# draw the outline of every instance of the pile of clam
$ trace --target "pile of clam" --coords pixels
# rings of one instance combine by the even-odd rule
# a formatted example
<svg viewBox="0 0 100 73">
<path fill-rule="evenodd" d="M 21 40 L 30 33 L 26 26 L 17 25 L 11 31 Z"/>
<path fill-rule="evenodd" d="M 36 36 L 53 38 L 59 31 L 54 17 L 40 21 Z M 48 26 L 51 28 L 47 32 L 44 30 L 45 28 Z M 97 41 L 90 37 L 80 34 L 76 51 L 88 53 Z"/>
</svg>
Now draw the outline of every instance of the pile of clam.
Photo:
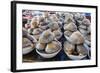
<svg viewBox="0 0 100 73">
<path fill-rule="evenodd" d="M 89 51 L 90 51 L 91 43 L 91 32 L 90 27 L 91 23 L 89 19 L 87 19 L 85 15 L 82 13 L 73 13 L 67 12 L 69 13 L 61 12 L 43 12 L 41 16 L 37 15 L 39 16 L 34 16 L 31 20 L 30 24 L 30 28 L 26 29 L 25 27 L 24 30 L 24 34 L 27 34 L 23 36 L 27 37 L 23 39 L 27 40 L 26 41 L 30 43 L 31 47 L 36 48 L 36 52 L 41 56 L 45 58 L 51 58 L 55 56 L 59 53 L 61 49 L 65 49 L 64 50 L 67 56 L 71 59 L 81 59 L 87 56 L 87 55 L 90 56 Z M 60 41 L 58 40 L 62 38 L 66 38 L 66 40 L 62 41 Z M 65 44 L 60 44 L 63 42 Z M 27 38 L 29 39 L 26 39 Z M 30 40 L 32 41 L 29 41 Z"/>
</svg>

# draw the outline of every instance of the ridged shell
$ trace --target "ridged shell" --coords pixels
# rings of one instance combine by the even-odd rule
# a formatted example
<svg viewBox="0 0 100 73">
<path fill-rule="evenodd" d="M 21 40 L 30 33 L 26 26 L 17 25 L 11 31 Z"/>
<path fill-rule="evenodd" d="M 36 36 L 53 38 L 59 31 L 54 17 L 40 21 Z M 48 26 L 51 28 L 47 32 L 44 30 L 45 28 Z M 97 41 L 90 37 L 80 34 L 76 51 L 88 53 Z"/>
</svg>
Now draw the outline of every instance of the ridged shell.
<svg viewBox="0 0 100 73">
<path fill-rule="evenodd" d="M 66 26 L 64 26 L 64 30 L 75 31 L 77 30 L 77 25 L 76 27 L 75 23 L 70 23 Z"/>
<path fill-rule="evenodd" d="M 54 38 L 54 37 L 53 33 L 49 30 L 45 30 L 41 35 L 40 39 L 39 37 L 39 42 L 42 43 L 47 43 L 51 42 Z"/>
<path fill-rule="evenodd" d="M 77 45 L 77 50 L 80 56 L 81 55 L 87 55 L 88 54 L 88 50 L 82 45 Z"/>
<path fill-rule="evenodd" d="M 40 50 L 44 50 L 46 46 L 46 44 L 41 43 L 37 43 L 36 45 L 36 49 Z"/>
<path fill-rule="evenodd" d="M 46 47 L 45 52 L 49 53 L 53 53 L 59 50 L 60 48 L 60 44 L 58 42 L 54 41 L 53 41 L 49 43 L 48 43 Z"/>
<path fill-rule="evenodd" d="M 62 33 L 59 29 L 54 31 L 53 32 L 53 33 L 56 39 L 60 39 L 62 35 Z"/>
<path fill-rule="evenodd" d="M 78 31 L 75 32 L 74 31 L 70 37 L 70 39 L 71 43 L 76 44 L 80 44 L 84 43 L 84 38 L 82 34 Z"/>
<path fill-rule="evenodd" d="M 67 54 L 72 54 L 75 48 L 75 46 L 67 41 L 65 43 L 64 41 L 64 46 L 65 52 L 69 53 Z"/>
</svg>

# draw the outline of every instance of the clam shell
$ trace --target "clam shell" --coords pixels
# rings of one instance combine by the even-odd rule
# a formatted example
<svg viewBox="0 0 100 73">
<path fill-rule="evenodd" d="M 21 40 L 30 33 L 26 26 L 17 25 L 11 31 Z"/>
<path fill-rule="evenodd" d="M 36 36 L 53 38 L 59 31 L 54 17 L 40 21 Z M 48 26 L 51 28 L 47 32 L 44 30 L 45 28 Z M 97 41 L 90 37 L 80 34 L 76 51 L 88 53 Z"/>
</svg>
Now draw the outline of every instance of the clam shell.
<svg viewBox="0 0 100 73">
<path fill-rule="evenodd" d="M 70 23 L 66 26 L 64 26 L 64 30 L 75 31 L 77 30 L 77 25 L 76 27 L 75 23 Z"/>
<path fill-rule="evenodd" d="M 71 43 L 76 44 L 80 44 L 84 43 L 84 38 L 82 34 L 78 31 L 74 32 L 73 32 L 71 36 L 69 38 Z"/>
<path fill-rule="evenodd" d="M 91 42 L 87 40 L 85 40 L 85 44 L 88 44 L 86 45 L 91 46 Z"/>
<path fill-rule="evenodd" d="M 35 48 L 35 44 L 34 44 L 27 38 L 22 38 L 22 54 L 24 54 L 24 55 L 29 53 L 30 52 Z"/>
<path fill-rule="evenodd" d="M 60 30 L 57 30 L 53 31 L 53 33 L 56 39 L 60 39 L 62 35 L 62 32 Z"/>
<path fill-rule="evenodd" d="M 72 54 L 73 50 L 74 52 L 75 46 L 67 41 L 65 42 L 64 43 L 64 48 L 67 53 Z"/>
<path fill-rule="evenodd" d="M 53 33 L 49 30 L 45 30 L 41 35 L 40 39 L 39 37 L 39 42 L 42 43 L 47 43 L 51 42 L 54 38 L 54 37 Z"/>
<path fill-rule="evenodd" d="M 64 36 L 68 36 L 68 37 L 74 32 L 69 31 L 65 31 L 64 34 Z"/>
<path fill-rule="evenodd" d="M 58 21 L 59 28 L 62 28 L 63 26 L 63 21 Z"/>
<path fill-rule="evenodd" d="M 60 43 L 56 41 L 51 41 L 53 42 L 48 43 L 46 47 L 45 52 L 49 53 L 53 53 L 58 51 L 61 47 L 60 45 L 62 45 Z"/>
<path fill-rule="evenodd" d="M 37 19 L 38 18 L 34 17 L 31 22 L 31 28 L 37 28 L 39 24 L 38 25 Z"/>
<path fill-rule="evenodd" d="M 79 27 L 79 31 L 84 35 L 87 35 L 88 33 L 88 31 L 84 29 L 80 28 Z"/>
<path fill-rule="evenodd" d="M 78 27 L 86 30 L 88 28 L 86 26 L 82 25 L 81 25 Z"/>
<path fill-rule="evenodd" d="M 37 35 L 33 35 L 36 40 L 38 41 L 41 35 L 42 34 L 35 34 Z"/>
<path fill-rule="evenodd" d="M 31 46 L 29 46 L 22 49 L 22 54 L 25 55 L 31 52 L 33 49 Z"/>
<path fill-rule="evenodd" d="M 80 56 L 81 55 L 88 55 L 88 50 L 83 46 L 85 45 L 77 45 L 77 50 Z"/>
<path fill-rule="evenodd" d="M 76 21 L 77 20 L 83 20 L 84 19 L 84 15 L 80 13 L 75 13 L 74 17 Z"/>
<path fill-rule="evenodd" d="M 56 14 L 52 14 L 50 17 L 51 21 L 58 21 L 58 18 Z"/>
<path fill-rule="evenodd" d="M 29 46 L 31 46 L 32 42 L 27 38 L 22 38 L 22 46 L 23 48 Z"/>
<path fill-rule="evenodd" d="M 37 43 L 36 45 L 36 49 L 40 50 L 44 50 L 46 46 L 46 44 L 42 43 Z"/>
<path fill-rule="evenodd" d="M 69 24 L 71 22 L 75 22 L 73 18 L 73 15 L 70 13 L 66 13 L 65 16 L 65 21 L 63 21 L 67 24 Z"/>
<path fill-rule="evenodd" d="M 43 30 L 39 28 L 35 28 L 35 30 L 34 28 L 32 34 L 34 35 L 39 34 L 43 32 Z"/>
<path fill-rule="evenodd" d="M 59 26 L 57 22 L 52 22 L 48 24 L 48 27 L 53 30 L 55 30 L 59 29 Z"/>
<path fill-rule="evenodd" d="M 87 34 L 89 35 L 84 36 L 85 39 L 91 42 L 91 34 Z"/>
<path fill-rule="evenodd" d="M 22 35 L 26 37 L 28 33 L 28 31 L 24 28 L 22 28 Z"/>
<path fill-rule="evenodd" d="M 86 26 L 89 26 L 91 24 L 89 19 L 86 18 L 82 20 L 82 24 Z"/>
<path fill-rule="evenodd" d="M 81 20 L 77 20 L 77 25 L 82 25 L 82 21 Z"/>
</svg>

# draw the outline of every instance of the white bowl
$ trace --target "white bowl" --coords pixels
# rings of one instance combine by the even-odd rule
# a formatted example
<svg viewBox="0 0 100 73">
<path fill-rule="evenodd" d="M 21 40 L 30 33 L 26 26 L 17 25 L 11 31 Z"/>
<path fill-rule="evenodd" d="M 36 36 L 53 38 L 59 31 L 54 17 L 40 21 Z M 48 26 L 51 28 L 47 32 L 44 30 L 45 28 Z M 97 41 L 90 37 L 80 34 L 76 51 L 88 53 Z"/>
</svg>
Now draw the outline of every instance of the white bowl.
<svg viewBox="0 0 100 73">
<path fill-rule="evenodd" d="M 71 55 L 67 53 L 65 49 L 64 50 L 64 51 L 69 58 L 73 60 L 80 60 L 84 58 L 88 55 L 89 57 L 89 49 L 90 48 L 86 47 L 86 44 L 84 47 L 88 50 L 88 54 L 86 55 L 80 55 L 82 56 L 78 55 Z"/>
<path fill-rule="evenodd" d="M 31 47 L 26 47 L 22 49 L 22 54 L 25 55 L 29 53 L 34 49 L 30 46 Z"/>
</svg>

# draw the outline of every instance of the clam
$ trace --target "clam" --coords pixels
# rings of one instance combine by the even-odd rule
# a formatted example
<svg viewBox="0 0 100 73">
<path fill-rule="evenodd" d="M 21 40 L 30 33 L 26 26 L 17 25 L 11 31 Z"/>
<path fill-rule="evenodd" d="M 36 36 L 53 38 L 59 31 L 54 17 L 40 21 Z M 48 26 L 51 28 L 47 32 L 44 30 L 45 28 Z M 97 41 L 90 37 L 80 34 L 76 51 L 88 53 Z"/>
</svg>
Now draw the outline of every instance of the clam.
<svg viewBox="0 0 100 73">
<path fill-rule="evenodd" d="M 47 11 L 45 12 L 44 13 L 44 17 L 47 18 L 50 16 L 49 12 Z"/>
<path fill-rule="evenodd" d="M 75 31 L 77 30 L 77 25 L 76 27 L 75 23 L 72 22 L 68 24 L 69 25 L 64 26 L 64 30 Z"/>
<path fill-rule="evenodd" d="M 82 20 L 82 24 L 86 26 L 89 26 L 91 24 L 89 19 L 86 18 Z"/>
<path fill-rule="evenodd" d="M 89 32 L 85 29 L 79 28 L 79 30 L 83 35 L 87 35 L 88 33 Z"/>
<path fill-rule="evenodd" d="M 38 28 L 39 24 L 38 25 L 37 19 L 38 18 L 34 17 L 31 22 L 31 28 Z"/>
<path fill-rule="evenodd" d="M 32 33 L 36 40 L 37 39 L 38 40 L 43 31 L 43 30 L 39 28 L 35 28 L 35 30 L 34 28 Z"/>
<path fill-rule="evenodd" d="M 84 42 L 84 38 L 82 34 L 78 31 L 74 32 L 73 32 L 71 36 L 69 38 L 71 43 L 76 44 L 83 44 Z"/>
<path fill-rule="evenodd" d="M 83 14 L 79 13 L 75 13 L 74 17 L 76 21 L 77 20 L 81 20 L 82 21 L 83 20 L 85 16 Z"/>
<path fill-rule="evenodd" d="M 22 51 L 23 55 L 30 53 L 35 47 L 35 44 L 31 42 L 28 38 L 22 38 Z"/>
<path fill-rule="evenodd" d="M 36 49 L 40 50 L 44 50 L 46 46 L 46 44 L 44 43 L 37 43 L 36 45 Z"/>
<path fill-rule="evenodd" d="M 65 16 L 65 21 L 63 21 L 67 24 L 69 24 L 71 22 L 75 22 L 74 18 L 73 20 L 73 15 L 69 13 L 66 13 Z"/>
<path fill-rule="evenodd" d="M 52 31 L 55 30 L 59 29 L 59 26 L 57 22 L 52 22 L 48 24 L 48 26 Z"/>
<path fill-rule="evenodd" d="M 28 39 L 26 38 L 22 38 L 22 43 L 23 45 L 22 46 L 23 48 L 27 46 L 31 46 L 32 42 Z"/>
<path fill-rule="evenodd" d="M 54 37 L 53 33 L 49 30 L 45 30 L 41 35 L 40 39 L 39 37 L 39 42 L 42 43 L 47 43 L 51 42 L 54 38 Z"/>
<path fill-rule="evenodd" d="M 28 31 L 24 28 L 22 28 L 22 31 L 23 37 L 26 37 L 28 33 Z"/>
<path fill-rule="evenodd" d="M 59 40 L 61 38 L 62 34 L 61 30 L 57 29 L 59 30 L 54 30 L 53 33 L 55 37 L 55 38 Z"/>
<path fill-rule="evenodd" d="M 39 34 L 43 32 L 43 30 L 39 28 L 35 28 L 35 30 L 34 28 L 32 34 L 34 35 Z"/>
<path fill-rule="evenodd" d="M 55 20 L 57 23 L 58 19 L 58 18 L 56 14 L 52 14 L 50 17 L 50 20 L 54 22 Z"/>
<path fill-rule="evenodd" d="M 74 33 L 70 31 L 65 31 L 64 34 L 64 36 L 68 36 L 68 37 L 72 35 L 70 34 Z"/>
<path fill-rule="evenodd" d="M 61 47 L 60 46 L 61 44 L 60 43 L 56 41 L 51 41 L 53 42 L 48 43 L 46 47 L 45 52 L 49 53 L 53 53 L 58 51 Z"/>
<path fill-rule="evenodd" d="M 87 55 L 88 54 L 88 50 L 83 46 L 85 45 L 77 45 L 77 51 L 79 54 L 80 55 Z"/>
<path fill-rule="evenodd" d="M 75 48 L 75 46 L 69 42 L 67 41 L 64 42 L 64 46 L 65 52 L 67 52 L 68 54 L 72 54 Z"/>
<path fill-rule="evenodd" d="M 80 25 L 79 28 L 87 30 L 86 29 L 88 28 L 86 26 L 82 25 Z"/>
</svg>

